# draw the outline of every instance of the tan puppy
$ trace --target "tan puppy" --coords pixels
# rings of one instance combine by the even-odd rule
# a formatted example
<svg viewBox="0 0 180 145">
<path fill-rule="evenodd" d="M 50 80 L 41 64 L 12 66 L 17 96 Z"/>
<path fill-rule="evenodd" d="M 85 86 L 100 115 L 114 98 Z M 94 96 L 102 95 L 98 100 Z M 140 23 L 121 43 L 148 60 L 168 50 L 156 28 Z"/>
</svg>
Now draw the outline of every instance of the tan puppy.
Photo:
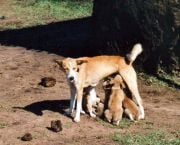
<svg viewBox="0 0 180 145">
<path fill-rule="evenodd" d="M 120 75 L 116 75 L 115 78 L 110 81 L 108 85 L 112 85 L 110 89 L 111 89 L 111 92 L 110 97 L 108 103 L 108 109 L 105 110 L 104 115 L 107 121 L 109 122 L 113 121 L 111 122 L 115 125 L 119 125 L 119 121 L 120 122 L 122 118 L 123 110 L 122 103 L 125 97 L 125 95 L 123 91 L 123 89 L 121 85 L 123 81 Z"/>
<path fill-rule="evenodd" d="M 126 96 L 125 97 L 123 103 L 124 113 L 128 116 L 130 120 L 135 121 L 135 120 L 139 120 L 139 113 L 138 106 L 134 103 L 132 99 L 131 99 Z"/>
<path fill-rule="evenodd" d="M 104 91 L 105 89 L 105 94 L 106 98 L 111 98 L 113 97 L 113 93 L 117 96 L 114 99 L 115 102 L 117 102 L 116 99 L 117 97 L 122 98 L 124 98 L 122 104 L 124 111 L 124 112 L 132 121 L 140 119 L 139 118 L 139 111 L 137 106 L 133 101 L 131 98 L 132 97 L 127 97 L 127 88 L 122 79 L 120 75 L 115 75 L 117 74 L 113 75 L 112 75 L 105 79 L 104 84 L 103 82 Z M 108 116 L 112 116 L 108 114 L 105 116 L 107 120 L 107 118 L 111 118 Z M 115 87 L 113 86 L 118 86 L 119 84 L 119 87 Z M 110 103 L 109 101 L 108 105 Z M 119 111 L 114 111 L 117 112 Z M 114 89 L 115 88 L 117 89 Z"/>
<path fill-rule="evenodd" d="M 117 56 L 104 56 L 88 57 L 84 57 L 75 59 L 71 58 L 67 58 L 62 61 L 58 62 L 62 66 L 65 71 L 67 75 L 67 78 L 69 83 L 75 85 L 73 86 L 76 86 L 71 88 L 71 97 L 70 108 L 69 113 L 71 114 L 72 113 L 74 109 L 75 101 L 77 99 L 76 109 L 76 113 L 74 119 L 75 123 L 80 121 L 80 114 L 82 106 L 83 89 L 90 86 L 92 87 L 91 91 L 95 92 L 93 87 L 95 87 L 99 82 L 99 81 L 108 76 L 116 72 L 120 74 L 135 98 L 139 106 L 140 112 L 139 119 L 143 119 L 145 115 L 144 112 L 144 108 L 142 104 L 142 100 L 139 93 L 137 84 L 137 80 L 136 73 L 132 65 L 133 62 L 136 58 L 142 51 L 142 46 L 139 44 L 135 44 L 131 52 L 128 56 L 128 61 L 125 57 Z"/>
</svg>

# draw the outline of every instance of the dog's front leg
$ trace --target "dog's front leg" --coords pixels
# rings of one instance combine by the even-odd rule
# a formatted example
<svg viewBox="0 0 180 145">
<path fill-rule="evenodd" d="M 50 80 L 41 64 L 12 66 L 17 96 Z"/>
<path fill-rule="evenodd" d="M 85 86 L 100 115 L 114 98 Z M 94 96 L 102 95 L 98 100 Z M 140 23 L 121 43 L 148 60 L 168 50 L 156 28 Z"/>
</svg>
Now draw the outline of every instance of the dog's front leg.
<svg viewBox="0 0 180 145">
<path fill-rule="evenodd" d="M 76 109 L 76 113 L 74 119 L 75 122 L 80 122 L 80 113 L 82 109 L 82 100 L 83 92 L 83 88 L 79 89 L 77 89 L 77 100 Z"/>
<path fill-rule="evenodd" d="M 77 93 L 76 89 L 74 85 L 70 84 L 70 89 L 71 97 L 70 102 L 70 106 L 69 110 L 68 115 L 71 115 L 73 113 L 75 106 L 75 102 L 77 95 Z"/>
</svg>

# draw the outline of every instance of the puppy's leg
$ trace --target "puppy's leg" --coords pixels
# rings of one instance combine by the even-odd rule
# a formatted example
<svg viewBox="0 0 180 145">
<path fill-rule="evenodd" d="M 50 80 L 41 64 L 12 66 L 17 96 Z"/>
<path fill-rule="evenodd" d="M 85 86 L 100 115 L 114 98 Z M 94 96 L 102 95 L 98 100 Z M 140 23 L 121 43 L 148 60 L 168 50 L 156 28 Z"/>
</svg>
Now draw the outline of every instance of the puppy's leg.
<svg viewBox="0 0 180 145">
<path fill-rule="evenodd" d="M 128 109 L 124 109 L 125 114 L 128 116 L 131 121 L 134 121 L 134 118 L 130 110 Z"/>
<path fill-rule="evenodd" d="M 75 89 L 74 85 L 70 84 L 70 91 L 71 95 L 70 106 L 68 114 L 71 115 L 73 113 L 75 106 L 75 102 L 77 94 L 76 91 L 76 87 Z"/>
<path fill-rule="evenodd" d="M 80 122 L 80 113 L 82 109 L 82 100 L 83 92 L 83 88 L 79 88 L 78 90 L 77 88 L 77 100 L 76 109 L 76 113 L 74 119 L 75 122 Z"/>
<path fill-rule="evenodd" d="M 113 125 L 117 125 L 117 127 L 122 119 L 123 109 L 122 107 L 121 109 L 117 110 L 114 115 L 113 118 Z"/>
<path fill-rule="evenodd" d="M 130 91 L 131 91 L 135 98 L 139 107 L 140 112 L 139 119 L 144 119 L 145 117 L 144 109 L 141 97 L 138 90 L 137 82 L 137 78 L 135 70 L 131 67 L 129 67 L 129 68 L 121 70 L 119 72 L 122 77 L 126 83 Z"/>
<path fill-rule="evenodd" d="M 105 119 L 110 123 L 112 119 L 112 114 L 109 109 L 106 109 L 104 112 Z"/>
<path fill-rule="evenodd" d="M 95 118 L 96 116 L 97 115 L 93 114 L 93 111 L 92 104 L 93 106 L 90 96 L 88 96 L 87 109 L 89 113 L 90 116 Z"/>
</svg>

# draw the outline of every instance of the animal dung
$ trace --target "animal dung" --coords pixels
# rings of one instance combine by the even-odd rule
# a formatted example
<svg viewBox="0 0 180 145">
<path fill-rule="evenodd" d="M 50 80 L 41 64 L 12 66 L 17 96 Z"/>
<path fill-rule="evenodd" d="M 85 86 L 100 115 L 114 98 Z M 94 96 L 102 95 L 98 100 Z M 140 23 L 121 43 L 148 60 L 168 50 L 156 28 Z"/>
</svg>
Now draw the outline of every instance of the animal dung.
<svg viewBox="0 0 180 145">
<path fill-rule="evenodd" d="M 21 138 L 22 141 L 31 141 L 33 138 L 31 134 L 29 133 L 25 133 Z"/>
<path fill-rule="evenodd" d="M 45 87 L 53 87 L 56 83 L 56 79 L 55 79 L 51 77 L 46 77 L 42 78 L 40 83 L 39 84 Z"/>
<path fill-rule="evenodd" d="M 59 132 L 62 131 L 62 125 L 61 120 L 52 120 L 51 123 L 51 130 L 55 132 Z"/>
</svg>

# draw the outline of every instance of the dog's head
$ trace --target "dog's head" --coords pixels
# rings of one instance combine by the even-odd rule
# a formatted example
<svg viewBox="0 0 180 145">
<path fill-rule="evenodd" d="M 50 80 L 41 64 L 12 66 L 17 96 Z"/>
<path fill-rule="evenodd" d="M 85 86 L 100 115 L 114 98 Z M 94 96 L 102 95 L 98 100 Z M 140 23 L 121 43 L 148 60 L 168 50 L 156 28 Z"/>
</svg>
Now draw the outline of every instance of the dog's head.
<svg viewBox="0 0 180 145">
<path fill-rule="evenodd" d="M 65 58 L 65 59 L 58 61 L 57 59 L 56 61 L 59 65 L 65 72 L 67 76 L 68 81 L 72 83 L 76 82 L 78 79 L 78 74 L 80 67 L 80 65 L 88 61 L 84 60 L 71 58 Z"/>
</svg>

